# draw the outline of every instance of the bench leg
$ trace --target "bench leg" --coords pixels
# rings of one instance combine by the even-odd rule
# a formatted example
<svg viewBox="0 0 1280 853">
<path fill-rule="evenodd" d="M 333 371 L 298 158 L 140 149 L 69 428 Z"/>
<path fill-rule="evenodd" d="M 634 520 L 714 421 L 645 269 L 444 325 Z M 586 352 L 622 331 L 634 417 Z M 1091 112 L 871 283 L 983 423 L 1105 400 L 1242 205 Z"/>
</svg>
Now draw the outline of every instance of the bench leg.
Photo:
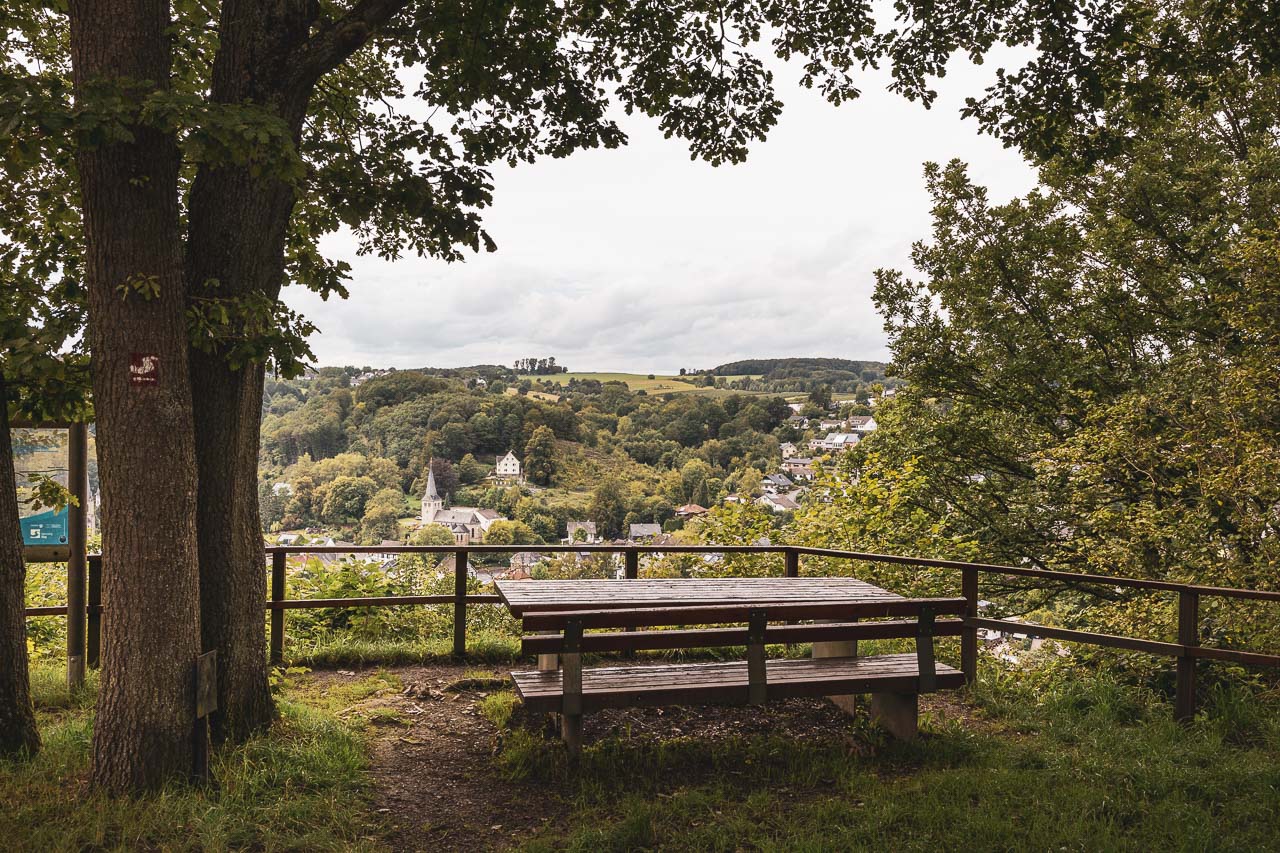
<svg viewBox="0 0 1280 853">
<path fill-rule="evenodd" d="M 580 756 L 582 747 L 583 719 L 581 714 L 561 714 L 561 726 L 562 738 L 566 746 L 570 759 L 576 759 Z"/>
<path fill-rule="evenodd" d="M 873 693 L 871 697 L 870 712 L 871 718 L 894 737 L 900 740 L 913 740 L 918 732 L 918 694 L 888 693 Z"/>
<path fill-rule="evenodd" d="M 857 657 L 857 640 L 839 641 L 816 642 L 812 644 L 812 658 Z M 855 694 L 830 696 L 825 697 L 846 713 L 852 715 L 856 713 L 857 705 Z"/>
</svg>

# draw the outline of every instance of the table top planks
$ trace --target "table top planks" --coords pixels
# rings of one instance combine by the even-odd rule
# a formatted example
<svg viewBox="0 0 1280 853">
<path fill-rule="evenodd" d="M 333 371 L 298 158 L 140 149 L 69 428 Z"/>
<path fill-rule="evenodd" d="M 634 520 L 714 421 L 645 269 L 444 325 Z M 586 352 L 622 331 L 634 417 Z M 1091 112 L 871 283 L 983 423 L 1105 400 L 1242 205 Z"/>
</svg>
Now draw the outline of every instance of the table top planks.
<svg viewBox="0 0 1280 853">
<path fill-rule="evenodd" d="M 814 577 L 810 578 L 730 578 L 599 580 L 498 580 L 496 584 L 499 596 L 517 619 L 527 612 L 748 604 L 882 602 L 903 600 L 903 597 L 854 578 L 840 577 Z"/>
</svg>

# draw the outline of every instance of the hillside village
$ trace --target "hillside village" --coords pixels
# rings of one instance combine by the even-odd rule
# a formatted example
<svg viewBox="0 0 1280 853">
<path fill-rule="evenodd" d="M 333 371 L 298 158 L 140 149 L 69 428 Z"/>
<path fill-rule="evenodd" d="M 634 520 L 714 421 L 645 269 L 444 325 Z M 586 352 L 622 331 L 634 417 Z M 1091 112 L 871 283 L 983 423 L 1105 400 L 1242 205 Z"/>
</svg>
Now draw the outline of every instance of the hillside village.
<svg viewBox="0 0 1280 853">
<path fill-rule="evenodd" d="M 884 385 L 883 365 L 853 361 L 843 373 L 822 359 L 822 381 L 789 374 L 771 381 L 766 373 L 731 381 L 765 388 L 773 381 L 801 391 L 732 390 L 717 371 L 685 375 L 690 390 L 653 394 L 624 380 L 561 372 L 553 377 L 523 376 L 495 366 L 445 370 L 388 370 L 325 367 L 296 381 L 268 381 L 261 456 L 264 534 L 274 544 L 378 545 L 417 544 L 660 544 L 690 540 L 708 514 L 722 507 L 749 505 L 780 526 L 802 505 L 821 466 L 853 448 L 877 427 L 874 411 L 895 393 Z M 536 567 L 537 555 L 513 557 L 509 571 L 521 577 Z M 638 386 L 659 381 L 637 375 Z"/>
</svg>

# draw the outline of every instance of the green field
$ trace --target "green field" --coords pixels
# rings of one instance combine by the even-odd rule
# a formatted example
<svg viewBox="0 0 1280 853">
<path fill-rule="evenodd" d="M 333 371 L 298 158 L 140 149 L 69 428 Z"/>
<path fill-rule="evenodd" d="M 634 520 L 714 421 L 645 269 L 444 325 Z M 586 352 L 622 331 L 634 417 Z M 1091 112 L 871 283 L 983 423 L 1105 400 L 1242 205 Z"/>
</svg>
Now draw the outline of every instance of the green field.
<svg viewBox="0 0 1280 853">
<path fill-rule="evenodd" d="M 648 374 L 595 372 L 573 372 L 544 377 L 558 384 L 566 384 L 571 380 L 594 380 L 602 382 L 624 382 L 630 391 L 644 391 L 649 394 L 683 393 L 724 394 L 726 391 L 696 386 L 682 377 L 655 374 L 653 379 L 648 378 Z M 744 376 L 724 377 L 729 380 L 744 378 Z"/>
</svg>

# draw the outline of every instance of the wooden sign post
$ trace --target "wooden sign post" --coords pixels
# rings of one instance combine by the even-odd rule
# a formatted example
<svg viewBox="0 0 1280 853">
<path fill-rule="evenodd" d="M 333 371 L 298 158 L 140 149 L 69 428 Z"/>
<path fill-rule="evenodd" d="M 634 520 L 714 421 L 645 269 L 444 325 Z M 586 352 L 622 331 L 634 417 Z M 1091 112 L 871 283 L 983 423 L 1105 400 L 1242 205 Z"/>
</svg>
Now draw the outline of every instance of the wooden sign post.
<svg viewBox="0 0 1280 853">
<path fill-rule="evenodd" d="M 193 769 L 193 780 L 198 784 L 208 784 L 211 780 L 209 768 L 210 748 L 209 715 L 217 709 L 217 651 L 213 650 L 197 656 L 195 662 L 195 717 L 193 735 L 194 756 Z"/>
</svg>

